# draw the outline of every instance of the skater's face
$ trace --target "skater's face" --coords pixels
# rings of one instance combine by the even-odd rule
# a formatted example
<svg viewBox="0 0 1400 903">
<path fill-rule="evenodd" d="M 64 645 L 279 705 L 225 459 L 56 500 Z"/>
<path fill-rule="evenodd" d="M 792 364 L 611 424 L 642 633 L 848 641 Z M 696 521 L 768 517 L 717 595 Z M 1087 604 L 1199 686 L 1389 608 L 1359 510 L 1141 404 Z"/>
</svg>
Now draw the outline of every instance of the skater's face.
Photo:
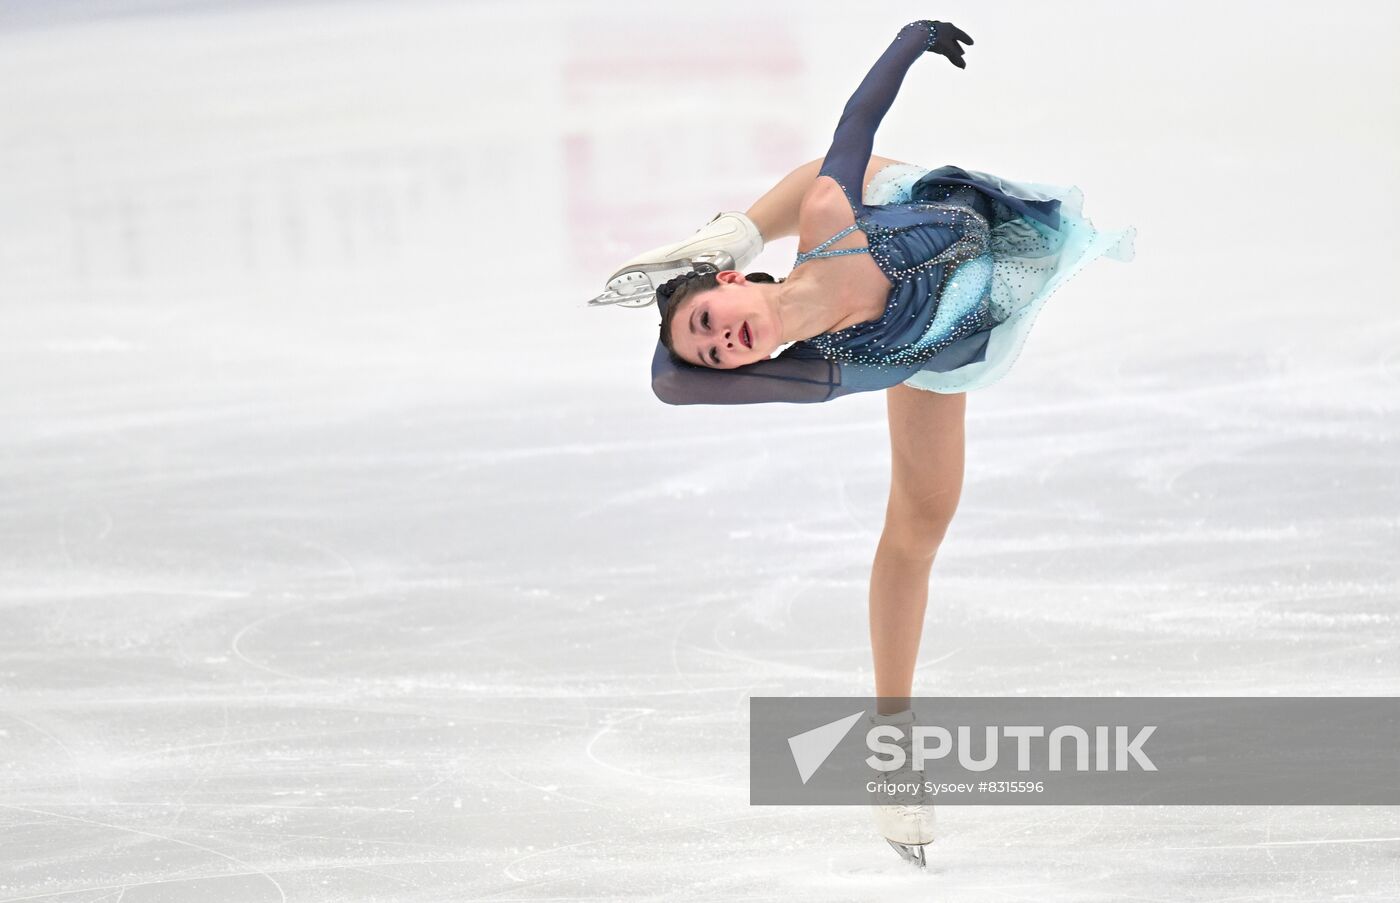
<svg viewBox="0 0 1400 903">
<path fill-rule="evenodd" d="M 779 345 L 780 330 L 773 301 L 766 289 L 771 289 L 774 285 L 748 282 L 742 273 L 730 270 L 717 273 L 718 286 L 687 298 L 671 323 L 672 344 L 678 354 L 690 363 L 715 369 L 730 369 L 767 359 Z"/>
</svg>

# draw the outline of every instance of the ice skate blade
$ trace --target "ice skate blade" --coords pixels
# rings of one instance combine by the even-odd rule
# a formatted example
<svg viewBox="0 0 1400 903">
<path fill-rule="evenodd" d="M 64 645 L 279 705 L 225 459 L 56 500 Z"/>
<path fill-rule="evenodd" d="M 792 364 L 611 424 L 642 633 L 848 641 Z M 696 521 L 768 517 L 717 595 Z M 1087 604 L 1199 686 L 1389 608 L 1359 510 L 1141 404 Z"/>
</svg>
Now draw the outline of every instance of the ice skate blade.
<svg viewBox="0 0 1400 903">
<path fill-rule="evenodd" d="M 588 301 L 589 306 L 619 305 L 625 307 L 644 307 L 654 303 L 656 299 L 655 285 L 645 272 L 633 270 L 615 276 L 608 282 L 605 292 Z"/>
<path fill-rule="evenodd" d="M 654 304 L 656 299 L 655 292 L 641 292 L 634 295 L 622 295 L 615 292 L 606 292 L 586 302 L 590 307 L 611 306 L 616 306 L 628 308 L 640 308 Z"/>
<path fill-rule="evenodd" d="M 698 263 L 709 263 L 721 270 L 733 268 L 734 258 L 725 251 L 711 251 L 681 259 L 634 265 L 620 270 L 610 278 L 603 293 L 588 301 L 589 307 L 613 305 L 635 308 L 648 306 L 656 302 L 656 288 L 670 279 L 691 269 Z"/>
<path fill-rule="evenodd" d="M 926 869 L 925 849 L 924 845 L 915 845 L 905 844 L 886 839 L 888 844 L 906 861 L 922 869 Z"/>
</svg>

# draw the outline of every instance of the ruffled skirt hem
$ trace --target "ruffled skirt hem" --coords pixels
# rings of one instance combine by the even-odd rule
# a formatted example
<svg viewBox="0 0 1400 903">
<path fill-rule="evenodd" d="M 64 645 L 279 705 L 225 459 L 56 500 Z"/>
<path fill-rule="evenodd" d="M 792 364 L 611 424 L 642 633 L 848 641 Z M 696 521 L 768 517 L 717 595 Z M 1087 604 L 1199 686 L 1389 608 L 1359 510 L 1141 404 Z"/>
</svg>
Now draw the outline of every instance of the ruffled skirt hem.
<svg viewBox="0 0 1400 903">
<path fill-rule="evenodd" d="M 1090 263 L 1102 257 L 1129 263 L 1136 255 L 1136 229 L 1100 230 L 1083 213 L 1084 196 L 1079 188 L 1009 180 L 985 173 L 963 170 L 975 180 L 1012 197 L 1030 201 L 1059 200 L 1059 229 L 1028 216 L 1018 214 L 994 200 L 989 249 L 991 264 L 987 300 L 994 325 L 990 327 L 983 358 L 946 371 L 924 370 L 905 380 L 906 386 L 943 393 L 957 393 L 985 387 L 1002 378 L 1018 357 L 1041 309 L 1049 297 Z M 898 203 L 910 200 L 910 191 L 926 169 L 903 164 L 883 169 L 867 189 L 867 203 Z M 947 200 L 956 201 L 956 191 L 944 193 Z M 975 259 L 962 266 L 977 264 Z"/>
</svg>

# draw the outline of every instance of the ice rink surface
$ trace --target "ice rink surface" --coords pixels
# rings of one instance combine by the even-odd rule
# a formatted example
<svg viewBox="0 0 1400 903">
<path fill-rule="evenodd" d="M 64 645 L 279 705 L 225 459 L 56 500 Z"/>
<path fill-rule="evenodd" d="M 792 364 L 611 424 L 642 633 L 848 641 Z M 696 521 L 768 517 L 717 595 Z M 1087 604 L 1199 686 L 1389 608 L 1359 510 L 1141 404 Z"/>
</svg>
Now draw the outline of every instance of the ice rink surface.
<svg viewBox="0 0 1400 903">
<path fill-rule="evenodd" d="M 1054 296 L 1008 378 L 969 397 L 967 476 L 959 514 L 934 566 L 917 692 L 926 695 L 1392 695 L 1400 691 L 1400 316 L 1394 270 L 1400 179 L 1395 4 L 1035 3 L 749 4 L 63 2 L 0 6 L 0 903 L 562 900 L 1322 901 L 1400 898 L 1400 811 L 1384 807 L 945 807 L 926 875 L 899 862 L 861 808 L 747 805 L 747 697 L 872 693 L 865 594 L 889 481 L 882 392 L 811 406 L 665 407 L 647 386 L 656 310 L 585 309 L 616 263 L 749 203 L 791 168 L 822 154 L 846 97 L 901 24 L 920 17 L 953 20 L 976 38 L 964 73 L 931 56 L 913 69 L 875 144 L 882 155 L 1082 188 L 1096 224 L 1139 228 L 1135 263 L 1097 262 Z M 773 243 L 754 268 L 785 274 L 796 243 Z"/>
</svg>

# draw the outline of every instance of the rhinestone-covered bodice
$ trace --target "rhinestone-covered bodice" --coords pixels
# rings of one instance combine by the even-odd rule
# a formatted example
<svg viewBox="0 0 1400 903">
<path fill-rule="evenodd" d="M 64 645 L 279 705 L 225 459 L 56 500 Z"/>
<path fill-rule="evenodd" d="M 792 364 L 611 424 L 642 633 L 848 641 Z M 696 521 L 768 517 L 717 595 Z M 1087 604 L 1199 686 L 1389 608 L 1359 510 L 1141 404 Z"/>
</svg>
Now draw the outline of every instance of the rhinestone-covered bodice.
<svg viewBox="0 0 1400 903">
<path fill-rule="evenodd" d="M 868 208 L 854 224 L 816 248 L 798 256 L 795 266 L 840 252 L 822 251 L 833 242 L 859 228 L 866 236 L 869 247 L 842 249 L 846 253 L 868 252 L 892 285 L 881 317 L 808 339 L 804 343 L 828 360 L 865 364 L 881 368 L 904 369 L 928 359 L 953 343 L 990 325 L 991 314 L 986 304 L 980 302 L 991 275 L 988 247 L 989 227 L 985 218 L 970 207 L 946 203 L 914 203 Z"/>
</svg>

